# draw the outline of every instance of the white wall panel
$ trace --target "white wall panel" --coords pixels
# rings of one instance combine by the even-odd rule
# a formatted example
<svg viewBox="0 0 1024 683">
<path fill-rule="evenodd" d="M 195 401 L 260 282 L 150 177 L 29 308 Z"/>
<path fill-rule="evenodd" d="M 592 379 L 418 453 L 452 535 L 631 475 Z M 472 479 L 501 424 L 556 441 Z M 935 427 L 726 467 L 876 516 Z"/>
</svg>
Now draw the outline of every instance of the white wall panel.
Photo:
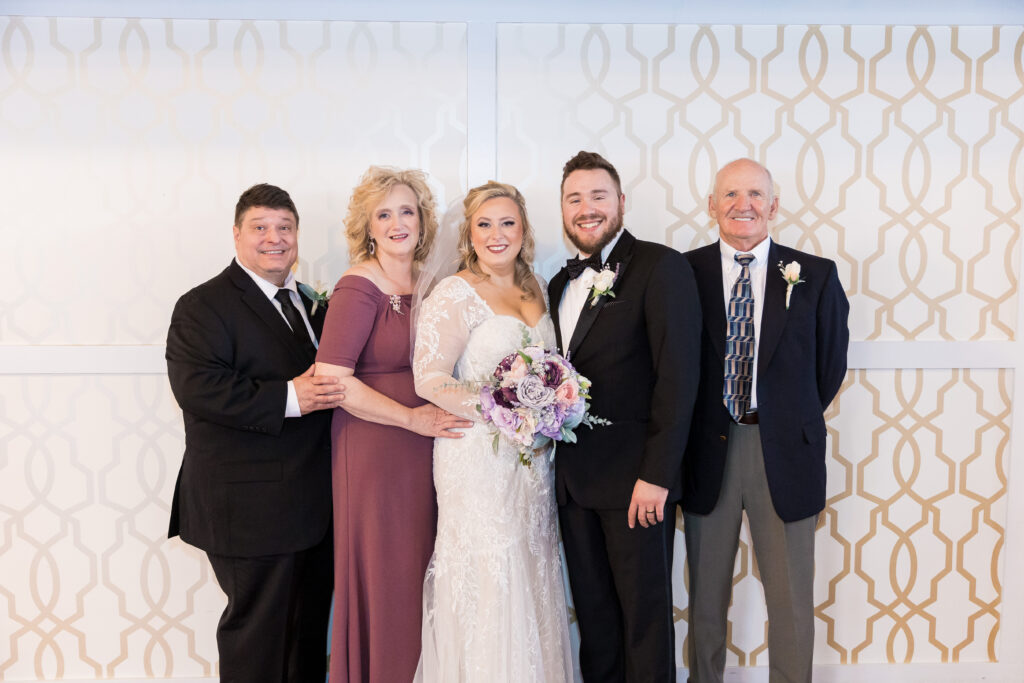
<svg viewBox="0 0 1024 683">
<path fill-rule="evenodd" d="M 234 253 L 230 226 L 237 195 L 255 182 L 271 182 L 291 191 L 300 214 L 300 277 L 330 286 L 345 269 L 347 258 L 341 223 L 352 187 L 370 163 L 427 168 L 442 203 L 464 187 L 466 172 L 466 32 L 463 24 L 91 19 L 2 17 L 0 25 L 0 149 L 4 149 L 0 179 L 6 198 L 5 234 L 12 241 L 0 256 L 0 266 L 14 281 L 0 295 L 0 342 L 7 344 L 161 344 L 173 303 L 182 292 L 222 270 Z"/>
<path fill-rule="evenodd" d="M 425 168 L 443 205 L 490 176 L 522 188 L 539 238 L 537 270 L 550 277 L 568 252 L 560 236 L 558 184 L 562 163 L 582 147 L 604 152 L 622 171 L 631 231 L 684 250 L 716 239 L 704 206 L 715 168 L 745 154 L 769 164 L 781 192 L 781 212 L 772 234 L 785 243 L 836 259 L 853 306 L 851 370 L 829 413 L 829 499 L 817 533 L 815 680 L 872 682 L 1024 680 L 1024 592 L 1012 578 L 1024 570 L 1024 534 L 1007 521 L 1024 513 L 1024 489 L 1013 465 L 1024 420 L 1012 401 L 1024 388 L 1019 335 L 1024 124 L 1024 30 L 1022 9 L 1014 3 L 864 3 L 859 7 L 651 2 L 631 10 L 618 3 L 522 3 L 502 10 L 486 6 L 301 2 L 136 3 L 137 18 L 123 18 L 121 3 L 9 2 L 0 21 L 0 195 L 5 212 L 0 267 L 9 276 L 0 294 L 0 630 L 0 679 L 212 679 L 216 674 L 215 625 L 224 601 L 202 553 L 165 537 L 170 497 L 183 446 L 180 416 L 162 373 L 162 344 L 174 299 L 223 268 L 233 253 L 229 227 L 237 194 L 253 182 L 271 181 L 291 191 L 302 217 L 299 277 L 330 285 L 347 266 L 341 222 L 352 186 L 371 162 Z M 735 681 L 767 681 L 764 606 L 746 529 L 736 567 L 728 659 Z M 684 531 L 678 519 L 674 589 L 680 667 L 687 629 Z"/>
</svg>

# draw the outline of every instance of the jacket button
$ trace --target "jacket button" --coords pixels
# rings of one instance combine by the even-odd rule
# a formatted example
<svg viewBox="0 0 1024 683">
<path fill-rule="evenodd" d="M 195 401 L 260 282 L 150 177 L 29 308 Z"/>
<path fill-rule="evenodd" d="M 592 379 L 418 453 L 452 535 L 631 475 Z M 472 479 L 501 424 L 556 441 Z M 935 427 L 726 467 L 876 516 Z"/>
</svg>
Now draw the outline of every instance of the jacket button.
<svg viewBox="0 0 1024 683">
<path fill-rule="evenodd" d="M 719 436 L 720 440 L 725 441 L 727 440 L 727 437 L 725 435 L 721 435 Z"/>
</svg>

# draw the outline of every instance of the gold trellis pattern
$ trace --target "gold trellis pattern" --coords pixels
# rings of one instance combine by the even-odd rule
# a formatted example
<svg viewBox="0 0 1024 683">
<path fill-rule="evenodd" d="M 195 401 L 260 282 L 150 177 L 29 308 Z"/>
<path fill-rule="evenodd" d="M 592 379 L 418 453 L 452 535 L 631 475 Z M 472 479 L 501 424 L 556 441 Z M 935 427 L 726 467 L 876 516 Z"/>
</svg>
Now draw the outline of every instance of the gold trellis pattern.
<svg viewBox="0 0 1024 683">
<path fill-rule="evenodd" d="M 627 225 L 639 235 L 686 250 L 712 241 L 718 232 L 706 216 L 706 199 L 716 169 L 730 159 L 749 155 L 772 169 L 782 200 L 774 234 L 788 245 L 836 258 L 853 307 L 851 332 L 855 340 L 1009 340 L 1016 333 L 1017 259 L 1022 218 L 1021 175 L 1024 132 L 1023 27 L 590 25 L 508 24 L 499 28 L 499 175 L 524 189 L 539 225 L 550 227 L 540 237 L 541 270 L 551 275 L 561 258 L 557 188 L 561 164 L 580 148 L 602 150 L 621 171 L 627 200 Z"/>
<path fill-rule="evenodd" d="M 829 439 L 829 494 L 816 539 L 816 663 L 826 664 L 998 661 L 996 642 L 1000 616 L 1001 560 L 1006 520 L 1006 472 L 1013 373 L 1006 370 L 953 370 L 852 370 L 827 415 Z M 766 615 L 749 534 L 744 523 L 734 580 L 727 658 L 729 665 L 763 665 L 767 662 Z M 681 557 L 676 559 L 674 588 L 679 643 L 686 637 L 685 569 Z"/>
<path fill-rule="evenodd" d="M 165 538 L 168 503 L 182 448 L 181 418 L 163 376 L 10 376 L 0 387 L 0 604 L 12 626 L 0 645 L 0 677 L 70 677 L 212 676 L 216 670 L 215 625 L 224 602 L 201 552 Z M 947 370 L 851 370 L 828 415 L 830 446 L 828 504 L 816 538 L 817 663 L 996 661 L 1000 607 L 1012 374 L 1009 370 Z M 728 662 L 741 665 L 764 664 L 767 657 L 763 600 L 748 536 L 743 532 L 734 583 Z M 674 583 L 680 666 L 686 632 L 685 548 L 678 535 Z"/>
</svg>

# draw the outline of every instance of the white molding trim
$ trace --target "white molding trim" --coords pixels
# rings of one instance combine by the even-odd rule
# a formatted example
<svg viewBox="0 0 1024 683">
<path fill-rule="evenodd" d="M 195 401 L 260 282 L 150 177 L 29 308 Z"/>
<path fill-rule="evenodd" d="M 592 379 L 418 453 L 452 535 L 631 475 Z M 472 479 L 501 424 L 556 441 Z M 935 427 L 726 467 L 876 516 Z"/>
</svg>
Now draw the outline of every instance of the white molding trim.
<svg viewBox="0 0 1024 683">
<path fill-rule="evenodd" d="M 117 345 L 95 346 L 71 346 L 0 346 L 0 375 L 48 375 L 81 374 L 112 375 L 166 374 L 165 345 Z"/>
<path fill-rule="evenodd" d="M 813 680 L 817 683 L 845 683 L 849 681 L 870 681 L 874 683 L 964 683 L 968 681 L 983 681 L 987 683 L 1021 683 L 1022 670 L 1002 663 L 898 664 L 872 664 L 835 665 L 814 665 Z M 727 667 L 724 680 L 728 683 L 768 683 L 768 666 L 750 667 Z M 172 680 L 176 683 L 216 683 L 217 678 L 176 678 L 170 679 L 148 678 L 144 679 L 118 679 L 120 683 L 149 683 L 160 680 Z M 686 681 L 687 670 L 680 667 L 677 671 L 677 682 L 682 683 Z M 65 680 L 65 683 L 93 683 L 93 680 Z"/>
<path fill-rule="evenodd" d="M 999 663 L 892 664 L 879 663 L 840 665 L 815 665 L 813 675 L 814 683 L 847 683 L 855 681 L 869 681 L 873 683 L 965 683 L 971 681 L 983 681 L 987 683 L 1019 683 L 1022 679 L 1020 667 Z M 750 667 L 731 667 L 726 669 L 724 680 L 728 683 L 769 683 L 769 671 L 767 666 Z M 681 683 L 686 681 L 685 670 L 680 669 L 676 679 Z"/>
<path fill-rule="evenodd" d="M 128 3 L 122 0 L 4 0 L 4 15 L 82 17 L 125 17 L 272 20 L 412 21 L 519 23 L 584 23 L 787 24 L 822 24 L 979 25 L 1024 23 L 1024 4 L 1016 0 L 903 0 L 863 0 L 859 2 L 821 3 L 816 0 L 788 0 L 782 3 L 765 3 L 760 0 L 735 0 L 729 4 L 711 0 L 648 0 L 636 3 L 623 3 L 617 0 L 521 0 L 511 3 L 483 3 L 472 0 L 437 0 L 428 3 L 400 1 L 385 4 L 374 0 L 293 0 L 285 4 L 276 0 L 138 0 Z"/>
<path fill-rule="evenodd" d="M 104 374 L 165 374 L 164 345 L 52 345 L 48 346 L 0 345 L 0 375 Z M 926 342 L 863 341 L 850 343 L 848 363 L 850 369 L 930 368 L 935 369 L 957 368 L 980 369 L 1003 368 L 1016 369 L 1024 364 L 1024 343 L 984 341 L 974 342 Z M 1024 371 L 1015 378 L 1015 396 L 1024 396 Z M 1024 417 L 1022 413 L 1014 417 L 1019 422 Z M 1014 424 L 1023 431 L 1024 424 Z"/>
</svg>

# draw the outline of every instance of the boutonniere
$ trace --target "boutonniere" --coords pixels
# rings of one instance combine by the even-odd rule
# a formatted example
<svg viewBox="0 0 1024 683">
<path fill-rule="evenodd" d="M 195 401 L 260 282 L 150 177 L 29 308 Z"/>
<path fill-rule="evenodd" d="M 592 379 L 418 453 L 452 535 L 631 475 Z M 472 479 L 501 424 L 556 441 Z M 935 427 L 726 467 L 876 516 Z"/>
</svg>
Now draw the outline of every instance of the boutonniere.
<svg viewBox="0 0 1024 683">
<path fill-rule="evenodd" d="M 311 315 L 315 315 L 318 308 L 321 304 L 326 310 L 330 297 L 330 293 L 327 289 L 322 287 L 321 283 L 318 281 L 315 288 L 303 283 L 298 284 L 299 290 L 308 298 L 313 302 L 310 313 Z"/>
<path fill-rule="evenodd" d="M 617 279 L 619 272 L 620 264 L 616 264 L 614 271 L 607 265 L 597 274 L 591 287 L 591 291 L 590 306 L 593 307 L 599 300 L 603 296 L 615 297 L 615 293 L 611 291 Z"/>
<path fill-rule="evenodd" d="M 784 265 L 781 260 L 778 265 L 784 279 L 787 283 L 785 304 L 787 311 L 790 306 L 790 299 L 792 291 L 795 285 L 806 282 L 800 278 L 801 266 L 796 260 Z"/>
</svg>

